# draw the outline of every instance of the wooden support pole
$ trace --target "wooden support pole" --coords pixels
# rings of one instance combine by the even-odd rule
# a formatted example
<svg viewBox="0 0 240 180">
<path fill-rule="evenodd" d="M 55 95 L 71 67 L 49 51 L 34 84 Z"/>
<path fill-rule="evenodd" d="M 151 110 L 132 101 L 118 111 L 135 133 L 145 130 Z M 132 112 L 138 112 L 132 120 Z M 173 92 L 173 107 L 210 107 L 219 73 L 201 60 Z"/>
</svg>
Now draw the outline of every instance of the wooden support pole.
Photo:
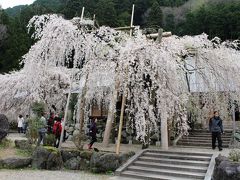
<svg viewBox="0 0 240 180">
<path fill-rule="evenodd" d="M 82 22 L 84 17 L 84 13 L 85 7 L 83 7 L 82 10 L 81 17 L 80 21 Z"/>
<path fill-rule="evenodd" d="M 233 133 L 235 137 L 236 129 L 236 124 L 235 111 L 235 105 L 233 99 L 232 102 L 233 100 L 232 105 L 232 113 L 233 127 Z M 233 142 L 234 148 L 235 146 L 235 139 L 234 137 Z"/>
<path fill-rule="evenodd" d="M 119 154 L 120 152 L 120 147 L 121 139 L 122 131 L 123 121 L 125 106 L 127 95 L 127 91 L 125 88 L 122 98 L 121 112 L 120 117 L 120 122 L 119 126 L 118 137 L 116 149 L 116 154 Z M 133 3 L 132 12 L 131 20 L 130 27 L 134 26 L 133 25 L 134 11 L 134 9 L 135 5 Z M 130 36 L 132 36 L 132 29 L 130 29 Z M 128 72 L 128 67 L 126 67 L 126 71 Z"/>
<path fill-rule="evenodd" d="M 159 33 L 155 33 L 153 34 L 147 34 L 146 37 L 152 39 L 158 38 L 159 37 Z M 170 32 L 163 32 L 162 35 L 162 37 L 168 37 L 172 35 L 172 33 Z"/>
<path fill-rule="evenodd" d="M 132 10 L 131 20 L 130 27 L 134 27 L 133 26 L 134 12 L 135 6 L 133 3 Z M 131 28 L 130 30 L 130 36 L 132 36 L 132 32 L 133 32 Z"/>
<path fill-rule="evenodd" d="M 114 28 L 116 30 L 127 30 L 134 29 L 136 27 L 134 26 L 128 26 L 124 27 L 120 27 Z"/>
<path fill-rule="evenodd" d="M 161 27 L 158 31 L 158 35 L 157 39 L 159 43 L 161 43 L 163 35 L 163 29 Z"/>
<path fill-rule="evenodd" d="M 125 93 L 123 93 L 122 102 L 121 108 L 120 121 L 118 135 L 116 150 L 116 154 L 119 154 L 120 152 L 120 145 L 121 141 L 122 129 L 123 124 L 124 112 L 125 107 L 126 97 Z"/>
</svg>

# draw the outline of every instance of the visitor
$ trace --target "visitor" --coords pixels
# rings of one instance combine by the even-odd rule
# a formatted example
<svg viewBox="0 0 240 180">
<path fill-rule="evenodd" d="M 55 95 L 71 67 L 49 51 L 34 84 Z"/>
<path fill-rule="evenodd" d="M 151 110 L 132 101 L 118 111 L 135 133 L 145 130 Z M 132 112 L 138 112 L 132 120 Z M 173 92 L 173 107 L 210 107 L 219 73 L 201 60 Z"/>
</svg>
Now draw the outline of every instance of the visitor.
<svg viewBox="0 0 240 180">
<path fill-rule="evenodd" d="M 48 127 L 48 134 L 52 134 L 53 132 L 53 128 L 55 116 L 53 112 L 52 113 L 51 111 L 50 116 L 47 123 Z"/>
<path fill-rule="evenodd" d="M 29 120 L 29 115 L 26 115 L 26 119 L 24 120 L 23 127 L 23 133 L 26 134 L 28 126 Z"/>
<path fill-rule="evenodd" d="M 88 143 L 88 149 L 92 149 L 92 145 L 96 142 L 97 142 L 97 136 L 96 138 L 97 130 L 97 126 L 96 125 L 97 119 L 92 119 L 89 131 L 89 135 L 91 136 L 91 141 L 89 145 Z"/>
<path fill-rule="evenodd" d="M 45 135 L 47 131 L 47 124 L 45 116 L 44 118 L 44 113 L 42 113 L 42 115 L 40 119 L 39 118 L 38 127 L 38 131 L 39 135 L 37 145 L 38 145 L 38 147 L 43 140 L 43 144 L 45 144 Z"/>
<path fill-rule="evenodd" d="M 218 142 L 218 144 L 219 151 L 222 151 L 222 143 L 221 134 L 223 133 L 223 129 L 222 120 L 219 116 L 219 115 L 218 111 L 214 111 L 214 116 L 210 119 L 209 124 L 209 129 L 212 134 L 212 149 L 215 149 L 216 147 L 216 138 Z"/>
<path fill-rule="evenodd" d="M 24 119 L 22 115 L 19 115 L 17 122 L 18 122 L 18 133 L 23 133 L 23 127 Z"/>
<path fill-rule="evenodd" d="M 59 146 L 60 140 L 62 129 L 61 119 L 59 116 L 56 120 L 56 121 L 53 126 L 53 133 L 55 136 L 55 140 L 54 147 L 58 148 Z"/>
</svg>

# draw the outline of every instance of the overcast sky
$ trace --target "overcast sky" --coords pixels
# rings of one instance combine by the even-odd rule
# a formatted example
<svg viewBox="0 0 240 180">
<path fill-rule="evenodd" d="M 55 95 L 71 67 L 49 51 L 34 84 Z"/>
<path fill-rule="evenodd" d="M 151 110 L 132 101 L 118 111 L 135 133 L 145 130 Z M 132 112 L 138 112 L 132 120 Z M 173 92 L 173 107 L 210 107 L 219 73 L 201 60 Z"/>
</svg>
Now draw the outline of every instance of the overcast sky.
<svg viewBox="0 0 240 180">
<path fill-rule="evenodd" d="M 3 9 L 7 9 L 6 8 L 15 6 L 20 5 L 32 4 L 35 0 L 0 0 L 0 5 L 1 5 Z"/>
</svg>

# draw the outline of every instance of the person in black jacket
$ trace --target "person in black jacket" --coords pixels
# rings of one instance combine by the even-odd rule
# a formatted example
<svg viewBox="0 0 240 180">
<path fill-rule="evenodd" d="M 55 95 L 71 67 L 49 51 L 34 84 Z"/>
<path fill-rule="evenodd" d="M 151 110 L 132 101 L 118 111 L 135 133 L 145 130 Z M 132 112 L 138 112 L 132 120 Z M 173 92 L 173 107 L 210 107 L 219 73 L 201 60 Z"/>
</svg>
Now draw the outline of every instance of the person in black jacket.
<svg viewBox="0 0 240 180">
<path fill-rule="evenodd" d="M 92 149 L 92 145 L 97 141 L 97 136 L 96 138 L 97 130 L 96 121 L 97 120 L 93 119 L 92 120 L 89 131 L 89 135 L 91 136 L 91 141 L 89 145 L 88 143 L 88 149 Z"/>
<path fill-rule="evenodd" d="M 222 151 L 222 143 L 221 134 L 223 134 L 223 129 L 222 120 L 219 116 L 219 115 L 218 111 L 214 111 L 214 116 L 210 119 L 209 124 L 209 130 L 212 134 L 212 149 L 215 149 L 216 147 L 216 138 L 218 141 L 218 145 L 219 151 Z"/>
</svg>

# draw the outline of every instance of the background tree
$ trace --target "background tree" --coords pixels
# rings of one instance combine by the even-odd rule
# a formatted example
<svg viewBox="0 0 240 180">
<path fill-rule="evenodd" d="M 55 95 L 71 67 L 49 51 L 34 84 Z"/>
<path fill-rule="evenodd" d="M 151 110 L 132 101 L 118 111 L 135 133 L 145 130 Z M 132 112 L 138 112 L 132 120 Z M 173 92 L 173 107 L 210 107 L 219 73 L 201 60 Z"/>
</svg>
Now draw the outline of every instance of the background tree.
<svg viewBox="0 0 240 180">
<path fill-rule="evenodd" d="M 150 27 L 162 27 L 163 25 L 163 15 L 160 5 L 159 6 L 158 2 L 154 2 L 150 10 L 147 20 L 147 26 Z"/>
<path fill-rule="evenodd" d="M 113 0 L 99 0 L 99 2 L 97 4 L 97 9 L 96 11 L 97 19 L 100 25 L 107 25 L 111 27 L 116 27 L 119 23 L 116 17 L 118 17 L 117 16 Z"/>
</svg>

